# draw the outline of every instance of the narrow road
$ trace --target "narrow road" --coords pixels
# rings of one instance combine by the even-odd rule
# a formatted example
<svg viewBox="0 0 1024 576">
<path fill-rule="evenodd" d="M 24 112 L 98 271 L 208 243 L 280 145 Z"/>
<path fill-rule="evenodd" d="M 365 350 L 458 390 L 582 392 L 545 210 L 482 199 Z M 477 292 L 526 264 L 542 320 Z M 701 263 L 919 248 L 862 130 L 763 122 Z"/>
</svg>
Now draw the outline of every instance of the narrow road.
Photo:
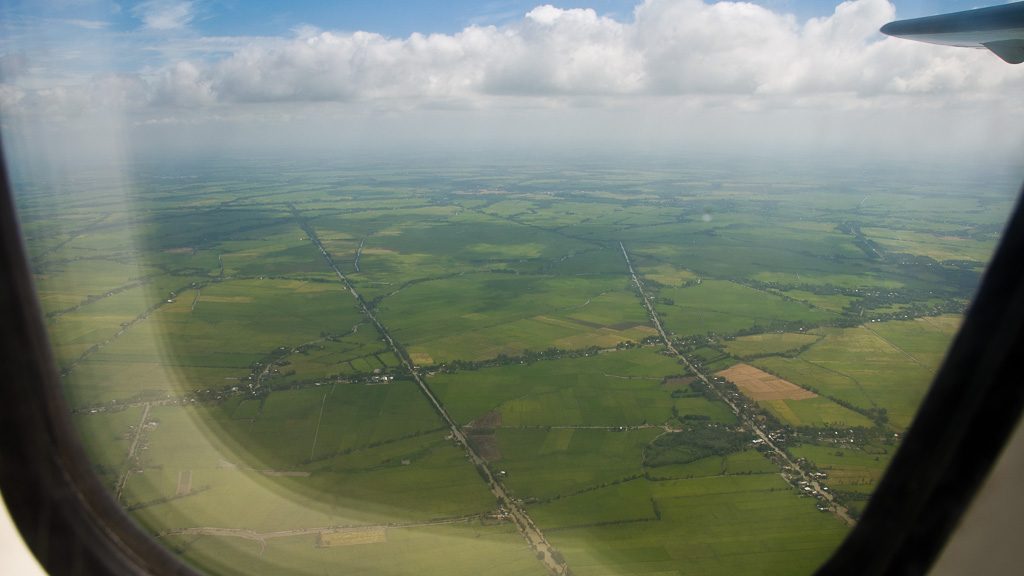
<svg viewBox="0 0 1024 576">
<path fill-rule="evenodd" d="M 83 227 L 71 232 L 69 236 L 55 245 L 43 250 L 37 252 L 29 259 L 33 267 L 44 261 L 47 256 L 58 251 L 68 244 L 90 231 L 99 227 L 112 216 L 112 212 L 103 215 L 97 220 L 83 226 Z"/>
<path fill-rule="evenodd" d="M 91 346 L 83 352 L 80 356 L 61 368 L 61 376 L 66 377 L 81 363 L 93 354 L 123 335 L 137 324 L 147 319 L 160 308 L 169 302 L 162 299 L 131 320 L 125 323 L 113 334 L 104 340 Z M 176 289 L 174 293 L 179 293 L 188 289 L 191 285 Z"/>
<path fill-rule="evenodd" d="M 329 393 L 325 392 L 323 396 L 321 407 L 319 413 L 316 429 L 313 440 L 311 450 L 310 460 L 314 459 L 316 446 L 318 438 L 319 430 L 321 426 L 322 420 L 327 398 Z M 333 386 L 332 389 L 333 392 Z"/>
<path fill-rule="evenodd" d="M 204 526 L 172 529 L 159 533 L 157 537 L 162 537 L 178 535 L 201 535 L 231 537 L 235 537 L 262 542 L 269 539 L 343 531 L 367 530 L 394 528 L 410 528 L 462 523 L 478 519 L 485 515 L 479 514 L 418 522 L 396 523 L 361 525 L 346 525 L 300 528 L 266 532 L 258 532 L 249 529 L 229 528 Z"/>
<path fill-rule="evenodd" d="M 147 421 L 150 408 L 150 403 L 145 403 L 142 416 L 135 431 L 128 451 L 124 470 L 118 482 L 116 490 L 116 501 L 120 502 L 124 488 L 131 473 L 134 462 L 133 462 L 138 445 L 144 430 L 145 425 Z"/>
<path fill-rule="evenodd" d="M 695 368 L 688 358 L 676 349 L 664 329 L 653 307 L 651 300 L 647 295 L 632 265 L 623 243 L 619 242 L 620 247 L 633 282 L 637 289 L 652 321 L 668 350 L 683 362 L 692 373 L 698 378 L 726 404 L 742 423 L 750 428 L 777 457 L 800 476 L 814 492 L 818 496 L 828 503 L 830 511 L 842 521 L 851 526 L 855 525 L 855 521 L 849 514 L 847 508 L 839 504 L 829 492 L 791 460 L 787 454 L 776 445 L 764 430 L 753 421 L 745 416 L 734 402 L 724 394 L 700 371 Z"/>
<path fill-rule="evenodd" d="M 144 277 L 113 288 L 98 296 L 89 296 L 78 303 L 70 307 L 58 310 L 48 312 L 44 315 L 48 319 L 55 319 L 110 297 L 117 295 L 130 289 L 145 285 L 151 281 L 149 277 Z"/>
<path fill-rule="evenodd" d="M 630 431 L 650 429 L 661 429 L 669 431 L 675 430 L 666 425 L 658 424 L 646 424 L 606 425 L 507 425 L 499 424 L 494 426 L 481 426 L 480 429 L 506 429 L 529 430 L 553 430 L 560 429 L 581 430 L 622 431 Z M 474 429 L 478 427 L 468 424 L 462 427 L 465 429 Z"/>
<path fill-rule="evenodd" d="M 353 264 L 355 272 L 360 272 L 359 263 L 361 256 L 365 243 L 365 238 L 360 240 L 360 243 L 355 254 L 354 260 Z"/>
<path fill-rule="evenodd" d="M 374 314 L 367 304 L 345 275 L 340 270 L 322 244 L 315 231 L 301 216 L 292 204 L 292 213 L 331 269 L 354 298 L 363 313 L 375 326 L 393 352 L 406 368 L 422 392 L 448 427 L 453 437 L 464 449 L 470 460 L 479 471 L 492 493 L 508 510 L 510 516 L 531 547 L 536 550 L 542 562 L 550 573 L 558 576 L 568 573 L 569 568 L 520 504 L 510 497 L 502 483 L 492 475 L 486 461 L 472 447 L 460 427 L 453 419 L 420 375 L 411 360 L 393 339 L 385 327 Z"/>
<path fill-rule="evenodd" d="M 902 348 L 898 346 L 877 332 L 865 323 L 864 327 L 872 334 L 899 353 L 903 355 L 916 364 L 927 369 L 933 369 L 931 366 L 927 366 L 911 354 Z"/>
</svg>

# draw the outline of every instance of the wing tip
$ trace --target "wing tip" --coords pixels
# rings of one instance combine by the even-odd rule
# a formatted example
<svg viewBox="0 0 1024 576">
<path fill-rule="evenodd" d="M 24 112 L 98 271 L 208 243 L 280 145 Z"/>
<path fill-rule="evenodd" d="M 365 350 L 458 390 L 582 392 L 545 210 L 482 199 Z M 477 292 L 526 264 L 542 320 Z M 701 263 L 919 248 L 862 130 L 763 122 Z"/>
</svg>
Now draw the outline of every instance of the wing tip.
<svg viewBox="0 0 1024 576">
<path fill-rule="evenodd" d="M 882 26 L 878 31 L 888 36 L 917 41 L 963 47 L 986 48 L 1005 62 L 1013 64 L 1024 63 L 1024 37 L 1020 34 L 1024 27 L 1024 2 L 1013 3 L 939 15 L 893 21 Z"/>
<path fill-rule="evenodd" d="M 1012 64 L 1017 64 L 1024 63 L 1024 40 L 1016 39 L 1011 40 L 998 41 L 983 43 L 982 45 L 1005 62 Z"/>
</svg>

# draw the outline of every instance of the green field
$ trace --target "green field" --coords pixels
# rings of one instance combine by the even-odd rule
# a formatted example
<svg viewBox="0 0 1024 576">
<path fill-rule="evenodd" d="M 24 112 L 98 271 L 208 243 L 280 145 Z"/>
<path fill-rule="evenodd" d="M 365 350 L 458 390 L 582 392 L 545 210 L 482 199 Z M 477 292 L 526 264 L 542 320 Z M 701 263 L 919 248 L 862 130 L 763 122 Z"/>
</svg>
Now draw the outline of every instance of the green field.
<svg viewBox="0 0 1024 576">
<path fill-rule="evenodd" d="M 824 329 L 825 338 L 795 358 L 767 357 L 752 361 L 755 365 L 792 382 L 849 403 L 861 409 L 885 409 L 893 426 L 900 428 L 908 426 L 958 325 L 954 317 L 941 317 L 904 321 L 875 323 L 850 329 Z"/>
<path fill-rule="evenodd" d="M 818 335 L 802 333 L 767 333 L 740 337 L 725 343 L 725 348 L 728 353 L 741 358 L 782 354 L 813 344 L 819 339 Z"/>
<path fill-rule="evenodd" d="M 574 559 L 573 572 L 584 575 L 643 574 L 741 574 L 789 574 L 810 572 L 825 560 L 846 534 L 846 529 L 832 518 L 815 510 L 812 500 L 799 498 L 776 474 L 718 478 L 712 477 L 650 483 L 651 499 L 643 503 L 657 506 L 661 519 L 604 524 L 556 531 L 550 537 L 566 556 Z"/>
<path fill-rule="evenodd" d="M 991 240 L 979 241 L 974 239 L 939 233 L 925 233 L 907 230 L 879 228 L 863 228 L 864 233 L 892 252 L 903 252 L 930 257 L 938 261 L 949 260 L 971 260 L 981 264 L 988 261 L 995 249 L 995 242 Z"/>
<path fill-rule="evenodd" d="M 794 455 L 808 460 L 818 469 L 827 474 L 826 481 L 832 489 L 850 503 L 851 512 L 860 513 L 889 463 L 895 450 L 893 445 L 875 445 L 859 446 L 818 444 L 820 445 L 806 444 L 790 448 Z"/>
<path fill-rule="evenodd" d="M 628 278 L 582 278 L 539 275 L 474 274 L 418 283 L 389 296 L 379 307 L 382 320 L 393 326 L 394 335 L 406 342 L 414 361 L 426 364 L 448 362 L 459 359 L 474 360 L 492 358 L 500 354 L 517 355 L 526 350 L 543 350 L 547 348 L 578 349 L 591 346 L 610 347 L 625 341 L 637 341 L 654 333 L 646 324 L 646 315 L 629 290 Z"/>
<path fill-rule="evenodd" d="M 76 427 L 101 481 L 143 527 L 195 565 L 213 574 L 545 574 L 543 566 L 503 507 L 519 505 L 576 575 L 811 574 L 850 529 L 782 476 L 779 461 L 751 430 L 756 425 L 826 483 L 854 516 L 863 509 L 946 352 L 1011 204 L 996 182 L 951 182 L 925 171 L 866 181 L 862 170 L 792 166 L 768 170 L 719 161 L 622 164 L 541 162 L 447 163 L 274 162 L 245 165 L 211 158 L 183 172 L 152 167 L 130 187 L 97 175 L 57 189 L 42 181 L 23 184 L 17 200 L 39 297 Z M 744 361 L 819 395 L 808 399 L 749 400 L 713 374 Z M 667 351 L 629 274 L 623 248 L 673 345 L 708 382 Z M 495 497 L 484 467 L 498 480 L 510 500 Z M 469 439 L 469 454 L 442 415 Z"/>
<path fill-rule="evenodd" d="M 168 545 L 180 550 L 186 559 L 205 569 L 218 573 L 252 573 L 266 571 L 311 575 L 338 572 L 357 575 L 404 574 L 414 571 L 420 574 L 449 574 L 461 576 L 472 576 L 493 571 L 495 566 L 500 566 L 501 573 L 516 576 L 540 576 L 546 573 L 522 542 L 521 536 L 509 525 L 482 525 L 477 523 L 407 528 L 389 528 L 384 542 L 344 546 L 318 547 L 316 536 L 294 536 L 267 540 L 264 549 L 258 543 L 238 538 L 207 536 L 177 536 L 164 538 Z"/>
<path fill-rule="evenodd" d="M 801 301 L 821 309 L 836 313 L 840 313 L 852 302 L 856 301 L 857 297 L 852 295 L 838 294 L 819 294 L 805 290 L 789 289 L 781 293 L 796 300 Z M 802 278 L 797 280 L 802 282 Z"/>
<path fill-rule="evenodd" d="M 698 278 L 696 274 L 682 268 L 677 267 L 670 264 L 661 263 L 643 267 L 645 280 L 648 284 L 653 283 L 671 287 L 679 287 Z"/>
<path fill-rule="evenodd" d="M 819 396 L 814 398 L 796 400 L 790 399 L 759 401 L 759 405 L 776 417 L 779 421 L 794 427 L 810 426 L 849 427 L 872 427 L 872 420 L 862 414 L 844 407 L 827 398 Z"/>
<path fill-rule="evenodd" d="M 580 429 L 527 430 L 499 429 L 496 434 L 496 441 L 502 457 L 491 467 L 507 471 L 507 485 L 516 497 L 527 499 L 547 499 L 571 494 L 642 474 L 643 449 L 660 433 L 656 428 L 626 432 Z"/>
<path fill-rule="evenodd" d="M 348 334 L 362 319 L 348 294 L 334 284 L 293 280 L 274 279 L 221 282 L 183 293 L 176 299 L 159 302 L 159 307 L 146 319 L 124 336 L 113 337 L 118 326 L 108 328 L 106 343 L 83 359 L 68 379 L 69 396 L 75 404 L 101 403 L 112 399 L 158 397 L 197 388 L 223 388 L 226 384 L 241 385 L 250 375 L 253 363 L 267 360 L 276 349 L 286 349 L 321 340 L 328 333 Z M 385 351 L 378 342 L 360 343 L 370 351 Z M 268 375 L 272 379 L 279 371 Z"/>
<path fill-rule="evenodd" d="M 716 280 L 704 280 L 698 285 L 685 288 L 662 288 L 658 290 L 659 305 L 658 310 L 668 330 L 683 336 L 712 333 L 725 335 L 753 328 L 765 329 L 785 324 L 812 324 L 828 320 L 829 314 L 801 303 L 787 300 L 731 282 Z"/>
<path fill-rule="evenodd" d="M 433 376 L 429 381 L 456 420 L 466 424 L 493 411 L 500 413 L 502 426 L 592 425 L 597 426 L 630 426 L 661 423 L 670 417 L 674 400 L 661 384 L 664 378 L 685 373 L 686 369 L 675 360 L 651 348 L 607 352 L 592 356 L 545 361 L 528 364 L 517 364 Z"/>
</svg>

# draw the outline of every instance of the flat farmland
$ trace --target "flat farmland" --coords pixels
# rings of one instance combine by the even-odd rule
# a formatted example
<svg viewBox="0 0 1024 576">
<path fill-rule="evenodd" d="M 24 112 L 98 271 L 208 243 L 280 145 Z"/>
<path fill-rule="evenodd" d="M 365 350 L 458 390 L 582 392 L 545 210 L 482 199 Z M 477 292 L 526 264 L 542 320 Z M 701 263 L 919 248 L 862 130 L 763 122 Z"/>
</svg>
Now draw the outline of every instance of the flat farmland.
<svg viewBox="0 0 1024 576">
<path fill-rule="evenodd" d="M 757 402 L 761 407 L 773 415 L 781 422 L 790 426 L 799 427 L 807 426 L 816 427 L 870 427 L 875 424 L 871 419 L 860 413 L 845 407 L 827 398 L 819 396 L 813 398 L 799 399 L 784 399 L 764 400 Z"/>
<path fill-rule="evenodd" d="M 73 399 L 84 404 L 142 395 L 158 396 L 199 388 L 221 388 L 227 385 L 242 385 L 254 362 L 265 361 L 272 352 L 321 339 L 323 333 L 350 331 L 362 318 L 348 294 L 335 284 L 264 279 L 222 282 L 183 293 L 174 301 L 164 303 L 126 336 L 115 339 L 84 360 L 69 377 Z M 380 350 L 379 343 L 372 343 L 372 351 Z"/>
<path fill-rule="evenodd" d="M 492 464 L 492 468 L 505 471 L 507 475 L 506 484 L 515 497 L 545 499 L 569 495 L 642 474 L 643 449 L 662 431 L 655 429 L 616 431 L 581 429 L 562 429 L 540 430 L 499 428 L 494 435 L 503 458 Z"/>
<path fill-rule="evenodd" d="M 425 364 L 447 362 L 458 359 L 476 360 L 496 357 L 500 354 L 516 355 L 526 350 L 540 351 L 550 347 L 583 348 L 590 346 L 610 347 L 625 341 L 638 341 L 653 334 L 643 309 L 628 290 L 628 278 L 591 278 L 497 274 L 468 274 L 450 278 L 414 284 L 390 296 L 378 306 L 381 319 L 392 327 L 393 334 L 404 341 L 415 361 Z"/>
<path fill-rule="evenodd" d="M 726 342 L 724 346 L 728 353 L 739 358 L 783 354 L 812 344 L 818 340 L 819 336 L 807 333 L 766 333 L 747 336 L 742 336 Z"/>
<path fill-rule="evenodd" d="M 738 420 L 731 410 L 721 401 L 708 398 L 702 395 L 697 395 L 693 397 L 681 397 L 674 400 L 675 413 L 685 421 L 688 417 L 705 419 L 724 424 L 735 424 Z"/>
<path fill-rule="evenodd" d="M 79 434 L 83 437 L 97 440 L 85 444 L 86 453 L 102 483 L 109 487 L 115 486 L 123 469 L 127 463 L 128 455 L 135 429 L 140 423 L 143 407 L 128 407 L 122 409 L 79 415 L 73 420 Z"/>
<path fill-rule="evenodd" d="M 67 367 L 73 364 L 94 347 L 104 345 L 113 339 L 127 327 L 142 319 L 155 308 L 177 298 L 179 292 L 187 297 L 191 296 L 191 285 L 197 278 L 163 275 L 152 275 L 90 295 L 86 299 L 64 308 L 49 312 L 47 320 L 47 328 L 55 344 L 54 351 L 59 365 Z"/>
<path fill-rule="evenodd" d="M 146 524 L 161 526 L 163 530 L 207 526 L 262 532 L 345 525 L 362 525 L 395 522 L 424 522 L 431 519 L 486 513 L 495 507 L 494 501 L 458 448 L 445 441 L 440 431 L 377 444 L 337 457 L 275 468 L 288 462 L 268 461 L 252 454 L 244 439 L 220 431 L 219 437 L 195 426 L 196 413 L 177 407 L 154 409 L 139 471 L 131 475 L 124 489 L 124 501 Z M 180 473 L 189 473 L 191 490 L 181 494 Z M 248 443 L 259 442 L 259 435 L 252 435 Z"/>
<path fill-rule="evenodd" d="M 900 428 L 908 425 L 933 376 L 957 325 L 953 320 L 919 319 L 921 320 L 874 323 L 854 328 L 824 330 L 825 338 L 795 358 L 770 357 L 754 360 L 753 364 L 781 377 L 826 395 L 838 398 L 862 409 L 883 408 L 888 412 L 890 424 Z M 919 358 L 910 351 L 915 349 L 928 352 Z"/>
<path fill-rule="evenodd" d="M 764 215 L 755 214 L 756 203 L 746 212 L 714 217 L 709 223 L 701 220 L 631 229 L 621 238 L 640 254 L 693 271 L 704 278 L 796 281 L 798 274 L 806 282 L 825 282 L 840 278 L 851 286 L 870 286 L 887 280 L 876 272 L 853 243 L 851 238 L 832 231 L 828 233 L 788 228 L 786 219 L 766 228 Z M 836 263 L 835 256 L 841 256 L 843 264 Z"/>
<path fill-rule="evenodd" d="M 840 313 L 849 305 L 858 299 L 855 295 L 837 294 L 820 294 L 806 290 L 792 289 L 788 289 L 781 293 L 791 298 L 804 302 L 820 309 L 836 313 Z M 803 278 L 796 278 L 795 276 L 789 279 L 797 282 L 801 282 Z"/>
<path fill-rule="evenodd" d="M 815 393 L 747 364 L 739 364 L 717 373 L 735 384 L 745 396 L 753 400 L 783 423 L 792 426 L 852 426 L 871 427 L 872 421 L 864 415 L 838 404 L 827 398 L 820 397 Z"/>
<path fill-rule="evenodd" d="M 868 326 L 872 333 L 886 342 L 894 349 L 902 353 L 916 364 L 934 370 L 939 368 L 952 341 L 953 336 L 959 328 L 963 317 L 952 315 L 944 315 L 933 317 L 924 317 L 909 321 L 888 322 L 876 323 Z"/>
<path fill-rule="evenodd" d="M 971 260 L 981 264 L 988 261 L 995 249 L 995 240 L 980 240 L 940 233 L 924 233 L 906 230 L 879 228 L 864 228 L 864 233 L 892 252 L 902 252 L 926 256 L 938 261 L 949 260 Z"/>
<path fill-rule="evenodd" d="M 608 524 L 625 524 L 639 522 L 653 521 L 657 519 L 656 512 L 649 483 L 641 477 L 615 484 L 564 497 L 532 507 L 531 511 L 533 518 L 552 533 L 574 527 Z"/>
<path fill-rule="evenodd" d="M 667 329 L 681 336 L 715 333 L 724 335 L 759 326 L 765 328 L 786 323 L 796 324 L 801 323 L 814 324 L 829 319 L 829 314 L 801 303 L 788 300 L 735 283 L 716 280 L 704 280 L 698 285 L 682 288 L 662 288 L 657 291 L 658 300 L 657 309 Z"/>
<path fill-rule="evenodd" d="M 656 508 L 660 517 L 566 529 L 552 532 L 551 539 L 566 556 L 574 559 L 573 573 L 586 575 L 649 574 L 788 574 L 810 572 L 826 559 L 846 534 L 847 528 L 831 516 L 816 512 L 813 499 L 801 497 L 775 474 L 756 474 L 743 476 L 708 477 L 647 483 L 651 498 L 645 504 Z"/>
<path fill-rule="evenodd" d="M 482 269 L 531 272 L 591 247 L 584 243 L 483 214 L 451 208 L 447 209 L 432 208 L 406 213 L 388 213 L 357 243 L 351 242 L 340 250 L 333 250 L 338 261 L 352 273 L 352 279 L 369 298 L 387 297 L 411 282 L 449 277 L 455 274 L 476 272 Z M 337 229 L 334 220 L 316 220 L 316 225 L 329 231 Z M 354 267 L 354 255 L 360 253 L 358 272 Z"/>
<path fill-rule="evenodd" d="M 695 273 L 680 267 L 665 263 L 659 263 L 652 265 L 645 265 L 641 260 L 640 264 L 644 272 L 643 277 L 648 283 L 653 282 L 660 285 L 672 287 L 680 287 L 688 282 L 695 281 L 698 277 Z"/>
<path fill-rule="evenodd" d="M 634 426 L 646 423 L 662 423 L 670 417 L 674 400 L 661 384 L 664 378 L 685 372 L 685 368 L 675 360 L 649 348 L 607 352 L 587 357 L 567 358 L 524 364 L 516 364 L 433 376 L 428 380 L 456 421 L 466 424 L 492 411 L 499 412 L 503 426 L 550 426 L 555 425 Z"/>
<path fill-rule="evenodd" d="M 273 387 L 286 387 L 290 385 L 306 385 L 353 378 L 357 379 L 396 368 L 400 364 L 398 359 L 368 321 L 354 324 L 350 330 L 324 334 L 319 338 L 275 353 L 277 363 L 261 380 Z"/>
<path fill-rule="evenodd" d="M 863 509 L 894 454 L 896 447 L 889 445 L 872 445 L 864 446 L 809 444 L 791 447 L 793 454 L 806 459 L 827 475 L 827 481 L 834 491 L 848 502 L 852 511 L 859 514 Z"/>
<path fill-rule="evenodd" d="M 809 273 L 764 271 L 751 275 L 750 279 L 786 286 L 817 285 L 830 285 L 848 288 L 875 289 L 895 289 L 904 288 L 905 284 L 898 279 L 890 278 L 885 275 L 876 273 L 852 274 L 840 272 L 813 274 Z M 822 301 L 828 302 L 829 298 Z M 822 307 L 827 309 L 828 305 Z"/>
<path fill-rule="evenodd" d="M 441 421 L 423 401 L 420 393 L 410 381 L 397 381 L 385 385 L 339 384 L 273 393 L 254 407 L 255 415 L 240 405 L 231 412 L 231 403 L 226 403 L 223 415 L 209 415 L 205 419 L 221 428 L 219 435 L 234 439 L 242 448 L 251 453 L 244 459 L 265 468 L 293 469 L 314 460 L 331 457 L 343 452 L 426 432 L 441 429 Z"/>
<path fill-rule="evenodd" d="M 35 276 L 38 287 L 41 304 L 45 312 L 61 310 L 81 303 L 91 296 L 100 296 L 113 289 L 140 281 L 160 271 L 131 261 L 126 262 L 104 259 L 102 260 L 71 260 L 52 262 L 37 266 L 38 271 Z"/>
<path fill-rule="evenodd" d="M 759 452 L 751 449 L 741 451 L 731 452 L 721 456 L 717 454 L 701 458 L 682 464 L 670 464 L 646 469 L 645 478 L 650 481 L 660 482 L 666 480 L 753 474 L 772 474 L 777 472 L 778 467 Z"/>
<path fill-rule="evenodd" d="M 517 531 L 508 524 L 484 524 L 474 522 L 442 525 L 387 529 L 387 542 L 349 546 L 319 547 L 316 535 L 286 536 L 262 541 L 222 536 L 170 536 L 163 539 L 173 548 L 180 551 L 186 559 L 200 568 L 216 573 L 251 573 L 270 569 L 303 575 L 316 575 L 338 571 L 348 574 L 368 575 L 408 573 L 413 564 L 417 574 L 433 576 L 474 576 L 493 571 L 498 565 L 502 574 L 513 576 L 541 576 L 547 573 L 524 543 Z"/>
<path fill-rule="evenodd" d="M 324 268 L 320 255 L 308 240 L 304 231 L 293 223 L 274 230 L 272 234 L 241 240 L 227 240 L 218 247 L 224 252 L 220 259 L 225 275 L 236 276 L 271 276 L 300 275 L 307 278 L 311 277 L 330 278 L 330 271 Z"/>
<path fill-rule="evenodd" d="M 756 401 L 767 400 L 800 400 L 814 398 L 817 394 L 746 364 L 740 364 L 717 373 L 718 376 L 724 377 L 735 384 L 745 395 Z"/>
<path fill-rule="evenodd" d="M 812 167 L 738 167 L 734 163 L 617 165 L 596 163 L 424 163 L 273 162 L 244 164 L 214 159 L 186 170 L 148 172 L 131 187 L 97 178 L 80 181 L 74 194 L 37 185 L 19 198 L 34 273 L 69 401 L 96 473 L 137 521 L 184 558 L 215 575 L 289 570 L 299 574 L 544 574 L 544 567 L 472 462 L 478 456 L 577 575 L 811 573 L 850 529 L 786 479 L 751 429 L 756 425 L 813 471 L 855 516 L 864 508 L 944 355 L 996 240 L 1008 200 L 983 185 L 969 187 L 922 173 L 927 185 L 890 178 L 865 181 L 862 172 Z M 675 349 L 712 382 L 706 384 L 665 349 L 626 267 L 625 251 Z M 710 378 L 718 372 L 737 384 L 740 417 L 718 395 L 734 391 Z M 436 398 L 472 447 L 466 452 L 427 396 Z M 400 359 L 408 356 L 428 389 L 426 395 Z"/>
</svg>

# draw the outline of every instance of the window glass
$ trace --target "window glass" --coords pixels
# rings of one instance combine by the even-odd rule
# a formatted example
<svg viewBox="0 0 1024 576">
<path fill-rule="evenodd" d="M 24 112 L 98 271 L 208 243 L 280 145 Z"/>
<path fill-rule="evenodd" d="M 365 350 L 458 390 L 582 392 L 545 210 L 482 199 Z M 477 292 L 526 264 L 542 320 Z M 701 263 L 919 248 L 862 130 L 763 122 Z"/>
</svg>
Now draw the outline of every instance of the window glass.
<svg viewBox="0 0 1024 576">
<path fill-rule="evenodd" d="M 198 568 L 215 574 L 667 574 L 810 573 L 829 556 L 855 524 L 917 410 L 986 268 L 1022 179 L 1020 72 L 987 52 L 917 44 L 877 33 L 890 20 L 973 7 L 967 2 L 704 2 L 697 0 L 447 3 L 286 3 L 155 0 L 144 2 L 6 3 L 0 40 L 2 135 L 29 257 L 66 398 L 96 472 L 116 499 L 147 531 Z"/>
</svg>

